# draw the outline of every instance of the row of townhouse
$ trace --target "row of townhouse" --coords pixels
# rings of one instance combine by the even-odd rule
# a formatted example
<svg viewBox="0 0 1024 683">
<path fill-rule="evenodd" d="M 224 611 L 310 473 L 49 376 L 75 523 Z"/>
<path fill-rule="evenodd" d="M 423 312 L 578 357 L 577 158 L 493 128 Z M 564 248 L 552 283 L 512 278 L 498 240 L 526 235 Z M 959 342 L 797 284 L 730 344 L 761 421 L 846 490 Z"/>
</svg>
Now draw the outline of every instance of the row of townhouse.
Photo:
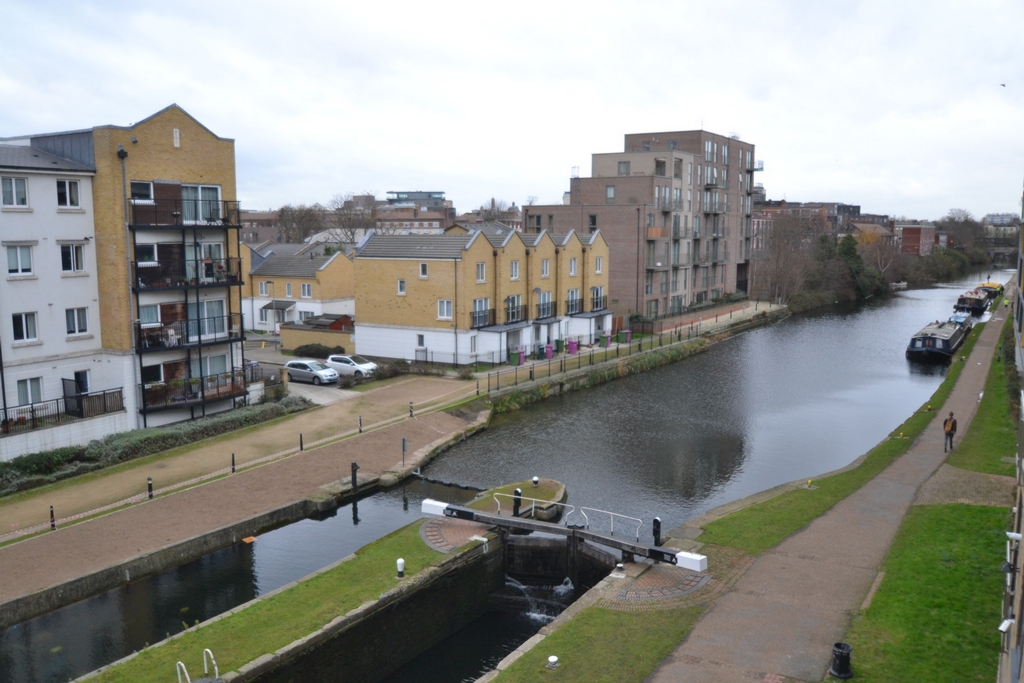
<svg viewBox="0 0 1024 683">
<path fill-rule="evenodd" d="M 173 422 L 231 408 L 247 397 L 241 304 L 244 271 L 240 259 L 239 210 L 236 198 L 234 140 L 218 137 L 175 104 L 131 126 L 108 125 L 73 131 L 0 138 L 0 240 L 9 266 L 0 290 L 0 458 L 7 459 L 25 452 L 79 443 L 116 431 Z"/>
<path fill-rule="evenodd" d="M 506 361 L 515 352 L 533 353 L 539 346 L 574 338 L 588 342 L 611 330 L 612 316 L 607 304 L 608 275 L 610 266 L 608 245 L 600 232 L 582 235 L 575 232 L 526 234 L 493 223 L 465 226 L 455 225 L 440 236 L 370 234 L 358 244 L 354 261 L 357 310 L 355 341 L 358 353 L 384 357 L 463 364 Z"/>
</svg>

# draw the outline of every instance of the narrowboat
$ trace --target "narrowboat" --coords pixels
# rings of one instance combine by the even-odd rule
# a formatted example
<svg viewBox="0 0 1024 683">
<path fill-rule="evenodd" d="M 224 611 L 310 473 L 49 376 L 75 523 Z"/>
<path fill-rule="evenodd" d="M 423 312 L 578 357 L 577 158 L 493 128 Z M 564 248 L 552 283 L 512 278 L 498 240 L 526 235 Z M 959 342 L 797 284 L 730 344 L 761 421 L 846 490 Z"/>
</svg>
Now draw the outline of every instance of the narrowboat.
<svg viewBox="0 0 1024 683">
<path fill-rule="evenodd" d="M 989 299 L 997 299 L 1003 294 L 1003 287 L 1000 283 L 990 281 L 981 284 L 977 287 L 977 291 L 985 293 Z"/>
<path fill-rule="evenodd" d="M 951 359 L 966 337 L 970 329 L 967 325 L 971 323 L 966 324 L 952 320 L 942 322 L 937 321 L 929 324 L 915 335 L 911 339 L 906 351 L 906 357 L 910 360 L 929 362 L 941 362 Z"/>
<path fill-rule="evenodd" d="M 987 293 L 977 290 L 972 290 L 961 295 L 954 306 L 954 310 L 958 312 L 966 312 L 972 315 L 979 316 L 984 314 L 988 308 L 989 298 Z"/>
</svg>

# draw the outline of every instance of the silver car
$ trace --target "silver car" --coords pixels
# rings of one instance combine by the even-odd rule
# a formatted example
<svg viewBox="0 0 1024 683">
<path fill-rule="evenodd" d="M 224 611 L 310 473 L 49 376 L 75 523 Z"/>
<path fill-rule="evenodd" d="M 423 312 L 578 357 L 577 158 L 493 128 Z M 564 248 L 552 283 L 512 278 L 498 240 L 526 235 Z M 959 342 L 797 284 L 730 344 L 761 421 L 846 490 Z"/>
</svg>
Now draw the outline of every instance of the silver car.
<svg viewBox="0 0 1024 683">
<path fill-rule="evenodd" d="M 294 380 L 309 381 L 316 385 L 324 383 L 332 383 L 338 381 L 338 373 L 321 361 L 313 359 L 307 359 L 305 360 L 293 360 L 286 363 L 284 367 L 288 372 L 290 379 Z"/>
<path fill-rule="evenodd" d="M 349 375 L 357 377 L 368 376 L 372 376 L 377 370 L 377 364 L 357 355 L 330 355 L 326 361 L 326 365 L 335 370 L 341 375 Z"/>
</svg>

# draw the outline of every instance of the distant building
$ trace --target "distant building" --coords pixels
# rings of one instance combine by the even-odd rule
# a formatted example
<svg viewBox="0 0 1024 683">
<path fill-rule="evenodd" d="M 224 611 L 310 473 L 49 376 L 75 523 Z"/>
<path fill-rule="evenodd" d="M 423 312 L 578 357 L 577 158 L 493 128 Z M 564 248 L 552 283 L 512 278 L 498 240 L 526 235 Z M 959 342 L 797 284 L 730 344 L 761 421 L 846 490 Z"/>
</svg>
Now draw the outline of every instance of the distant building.
<svg viewBox="0 0 1024 683">
<path fill-rule="evenodd" d="M 1001 226 L 1019 225 L 1021 221 L 1019 217 L 1013 213 L 993 213 L 991 214 L 986 214 L 981 221 L 982 225 Z"/>
<path fill-rule="evenodd" d="M 916 224 L 894 223 L 894 235 L 898 235 L 901 253 L 916 256 L 925 256 L 930 254 L 936 243 L 936 229 L 934 225 L 926 222 Z"/>
<path fill-rule="evenodd" d="M 388 191 L 386 200 L 387 206 L 380 206 L 377 211 L 386 211 L 390 208 L 416 208 L 423 212 L 435 212 L 441 214 L 442 225 L 439 226 L 443 229 L 454 223 L 456 214 L 452 202 L 445 198 L 445 193 L 441 191 Z"/>
<path fill-rule="evenodd" d="M 241 236 L 242 241 L 248 243 L 260 243 L 268 241 L 283 243 L 284 239 L 278 227 L 278 212 L 270 210 L 266 211 L 240 210 Z"/>
</svg>

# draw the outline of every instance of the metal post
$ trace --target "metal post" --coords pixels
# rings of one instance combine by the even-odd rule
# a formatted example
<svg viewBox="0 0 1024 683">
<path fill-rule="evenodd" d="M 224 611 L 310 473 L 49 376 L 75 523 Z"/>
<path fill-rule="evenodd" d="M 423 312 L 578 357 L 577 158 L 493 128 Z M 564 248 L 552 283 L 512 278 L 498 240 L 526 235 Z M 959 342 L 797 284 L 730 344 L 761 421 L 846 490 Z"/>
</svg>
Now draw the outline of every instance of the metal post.
<svg viewBox="0 0 1024 683">
<path fill-rule="evenodd" d="M 359 416 L 358 417 L 358 432 L 360 435 L 363 431 L 362 419 L 361 415 Z"/>
<path fill-rule="evenodd" d="M 522 494 L 521 489 L 517 488 L 514 490 L 513 501 L 513 506 L 512 517 L 519 517 L 520 513 L 521 503 L 521 498 Z"/>
<path fill-rule="evenodd" d="M 357 463 L 353 462 L 351 465 L 351 480 L 352 490 L 355 491 L 358 489 L 357 474 L 359 467 Z"/>
<path fill-rule="evenodd" d="M 303 435 L 300 432 L 300 452 L 304 451 Z"/>
<path fill-rule="evenodd" d="M 56 527 L 54 509 L 52 505 L 50 507 L 50 527 L 51 531 L 55 531 Z"/>
<path fill-rule="evenodd" d="M 153 482 L 152 477 L 147 477 L 148 499 L 153 500 Z"/>
<path fill-rule="evenodd" d="M 402 439 L 402 460 L 403 468 L 405 465 L 405 460 L 407 448 L 407 440 L 404 436 Z"/>
<path fill-rule="evenodd" d="M 661 539 L 661 521 L 660 517 L 655 517 L 653 521 L 653 530 L 654 546 L 662 546 Z"/>
<path fill-rule="evenodd" d="M 410 401 L 409 406 L 409 414 L 410 418 L 414 417 L 414 410 L 413 403 L 414 402 Z"/>
<path fill-rule="evenodd" d="M 233 475 L 236 471 L 235 458 L 235 453 L 232 453 L 231 460 L 231 472 Z"/>
<path fill-rule="evenodd" d="M 476 380 L 476 395 L 479 396 L 480 391 L 479 393 L 480 385 L 479 380 Z"/>
</svg>

